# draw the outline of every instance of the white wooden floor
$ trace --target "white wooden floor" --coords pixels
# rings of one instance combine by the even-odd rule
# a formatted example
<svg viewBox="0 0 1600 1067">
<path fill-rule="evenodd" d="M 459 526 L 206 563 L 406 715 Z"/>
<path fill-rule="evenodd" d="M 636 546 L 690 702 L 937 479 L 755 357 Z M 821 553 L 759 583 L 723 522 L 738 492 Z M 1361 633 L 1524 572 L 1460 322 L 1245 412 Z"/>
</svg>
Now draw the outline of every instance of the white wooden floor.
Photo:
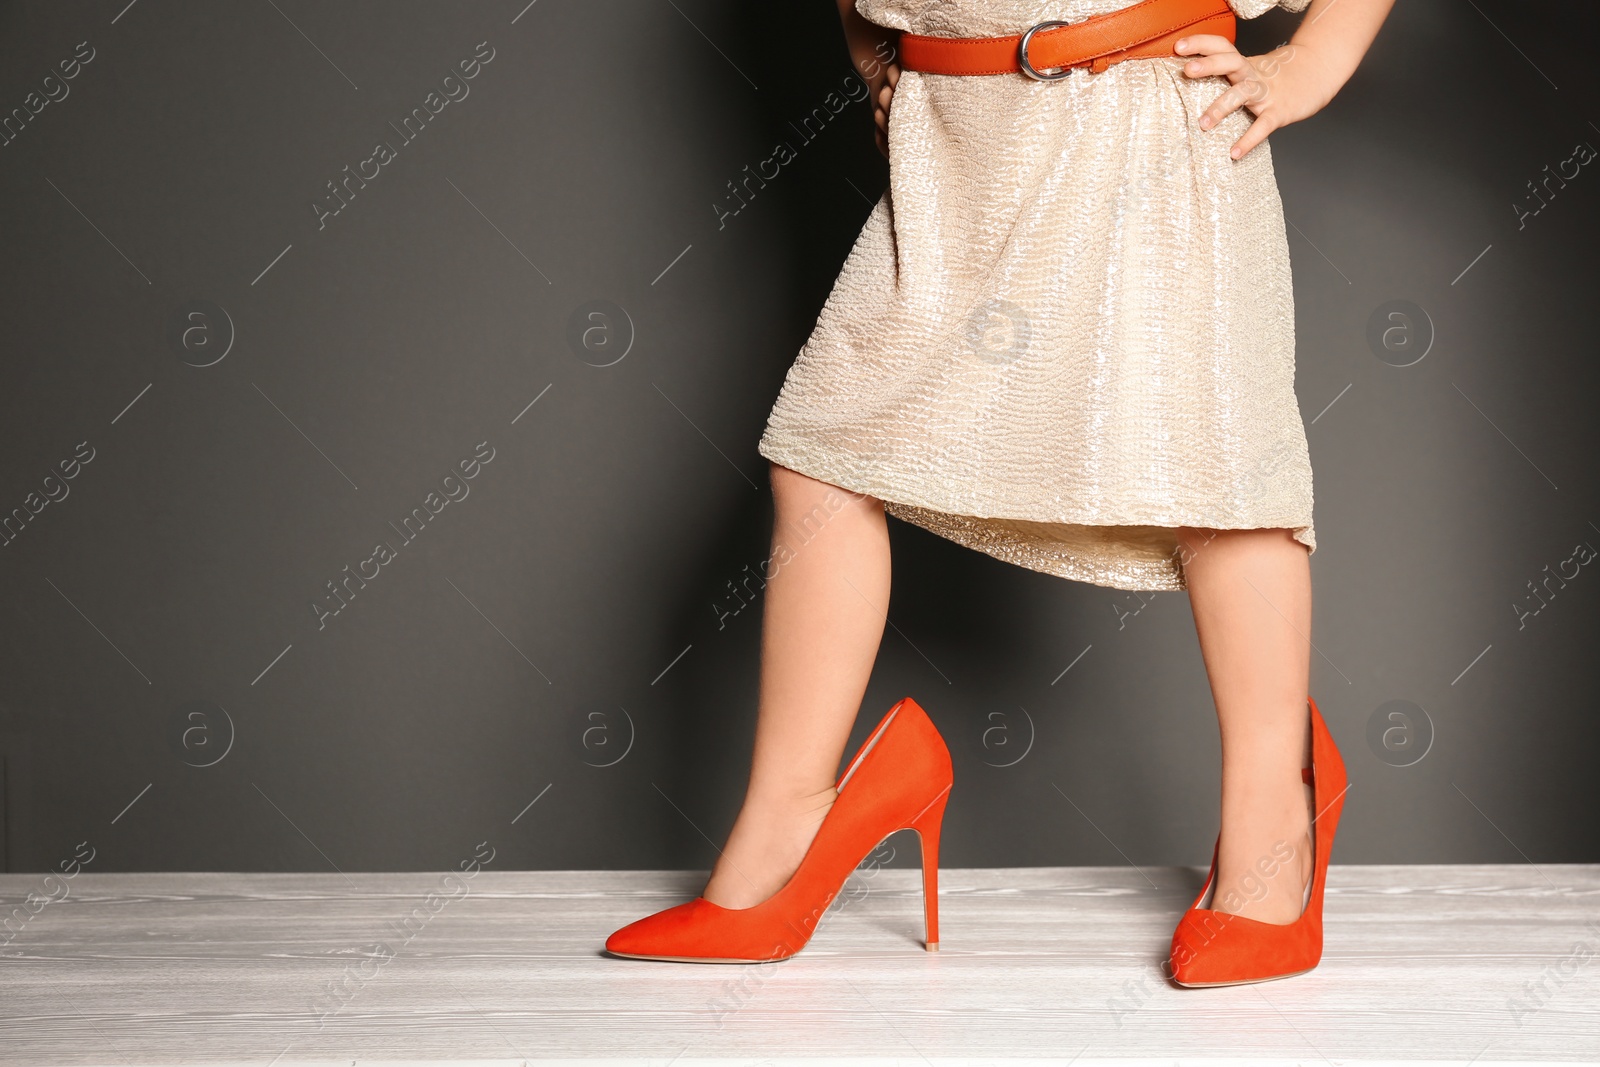
<svg viewBox="0 0 1600 1067">
<path fill-rule="evenodd" d="M 1336 867 L 1329 881 L 1326 958 L 1310 975 L 1256 986 L 1187 991 L 1165 983 L 1159 970 L 1174 923 L 1202 875 L 1185 869 L 1078 868 L 944 871 L 942 952 L 923 953 L 913 871 L 858 872 L 803 954 L 782 964 L 722 966 L 621 961 L 601 955 L 602 940 L 617 925 L 696 893 L 700 875 L 639 872 L 483 872 L 458 886 L 436 874 L 78 874 L 29 920 L 12 919 L 9 942 L 0 947 L 0 1063 L 11 1065 L 503 1063 L 789 1064 L 798 1062 L 935 1064 L 1062 1063 L 1473 1063 L 1548 1061 L 1600 1063 L 1600 866 Z M 4 912 L 62 889 L 38 875 L 0 876 Z"/>
</svg>

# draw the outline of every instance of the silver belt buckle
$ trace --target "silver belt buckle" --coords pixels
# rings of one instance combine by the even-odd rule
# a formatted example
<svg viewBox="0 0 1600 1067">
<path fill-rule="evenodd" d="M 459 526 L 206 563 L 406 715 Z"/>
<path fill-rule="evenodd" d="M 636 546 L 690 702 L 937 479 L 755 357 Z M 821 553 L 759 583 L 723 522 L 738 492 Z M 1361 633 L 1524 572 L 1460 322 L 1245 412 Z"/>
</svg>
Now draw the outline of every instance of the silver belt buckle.
<svg viewBox="0 0 1600 1067">
<path fill-rule="evenodd" d="M 1029 59 L 1028 50 L 1032 38 L 1039 30 L 1069 25 L 1070 23 L 1063 21 L 1043 21 L 1033 26 L 1022 35 L 1019 45 L 1019 61 L 1022 72 L 1031 78 L 1041 81 L 1051 81 L 1063 79 L 1070 73 L 1070 68 L 1061 68 L 1052 73 L 1042 73 L 1033 66 Z"/>
</svg>

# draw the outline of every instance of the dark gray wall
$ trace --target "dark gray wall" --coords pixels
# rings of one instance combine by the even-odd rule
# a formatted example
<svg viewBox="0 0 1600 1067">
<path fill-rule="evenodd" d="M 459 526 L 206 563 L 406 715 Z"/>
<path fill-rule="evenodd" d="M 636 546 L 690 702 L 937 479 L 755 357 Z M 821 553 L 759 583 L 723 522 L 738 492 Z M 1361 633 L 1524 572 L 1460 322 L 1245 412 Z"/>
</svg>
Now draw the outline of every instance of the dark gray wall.
<svg viewBox="0 0 1600 1067">
<path fill-rule="evenodd" d="M 739 611 L 729 591 L 765 558 L 771 508 L 755 443 L 779 386 L 887 174 L 858 103 L 807 144 L 790 127 L 850 77 L 832 4 L 743 5 L 721 0 L 550 0 L 463 4 L 102 1 L 0 8 L 0 108 L 22 107 L 84 40 L 94 57 L 0 148 L 6 335 L 0 510 L 38 508 L 0 549 L 5 869 L 51 869 L 88 841 L 95 869 L 369 870 L 452 866 L 488 840 L 498 867 L 705 867 L 732 819 L 743 781 L 756 689 L 760 597 Z M 1595 335 L 1600 163 L 1581 164 L 1537 215 L 1527 187 L 1600 138 L 1590 15 L 1565 4 L 1402 2 L 1356 79 L 1322 116 L 1272 137 L 1295 257 L 1301 398 L 1318 482 L 1314 689 L 1348 758 L 1353 783 L 1337 857 L 1344 862 L 1598 861 L 1593 684 L 1600 587 L 1596 502 Z M 1218 743 L 1185 596 L 1120 594 L 1018 569 L 893 522 L 896 584 L 889 631 L 857 734 L 907 692 L 923 702 L 949 737 L 959 769 L 945 837 L 949 865 L 1204 863 L 1215 831 Z M 737 215 L 718 220 L 727 184 L 785 140 L 799 156 Z M 312 206 L 382 140 L 397 152 L 336 216 Z M 1406 300 L 1421 361 L 1367 341 L 1372 318 Z M 335 616 L 327 587 L 382 542 L 397 551 Z M 569 339 L 594 301 L 610 301 L 612 358 Z M 1411 749 L 1367 740 L 1389 701 L 1410 701 Z M 409 144 L 392 127 L 433 91 L 463 87 Z M 1278 44 L 1294 23 L 1274 16 L 1243 27 L 1246 52 Z M 447 502 L 410 543 L 395 528 L 433 493 Z M 483 42 L 494 57 L 464 83 L 442 81 Z"/>
</svg>

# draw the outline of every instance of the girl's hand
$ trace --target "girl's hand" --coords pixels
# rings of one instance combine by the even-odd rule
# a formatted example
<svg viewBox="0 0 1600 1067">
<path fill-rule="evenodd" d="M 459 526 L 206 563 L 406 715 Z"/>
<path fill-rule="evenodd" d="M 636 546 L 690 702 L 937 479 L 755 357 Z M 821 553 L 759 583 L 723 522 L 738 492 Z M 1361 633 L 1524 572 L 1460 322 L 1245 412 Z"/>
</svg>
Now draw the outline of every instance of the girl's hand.
<svg viewBox="0 0 1600 1067">
<path fill-rule="evenodd" d="M 1306 118 L 1327 105 L 1344 80 L 1316 50 L 1303 43 L 1290 43 L 1264 55 L 1245 57 L 1238 52 L 1233 43 L 1219 35 L 1198 35 L 1177 41 L 1176 54 L 1196 56 L 1183 66 L 1183 73 L 1191 78 L 1225 75 L 1232 85 L 1202 113 L 1198 125 L 1207 131 L 1242 106 L 1257 117 L 1230 150 L 1231 158 L 1240 159 L 1276 129 Z"/>
<path fill-rule="evenodd" d="M 893 91 L 901 72 L 898 63 L 892 62 L 884 66 L 882 75 L 873 88 L 873 116 L 875 124 L 875 139 L 880 152 L 887 158 L 889 154 L 887 135 L 888 120 Z"/>
</svg>

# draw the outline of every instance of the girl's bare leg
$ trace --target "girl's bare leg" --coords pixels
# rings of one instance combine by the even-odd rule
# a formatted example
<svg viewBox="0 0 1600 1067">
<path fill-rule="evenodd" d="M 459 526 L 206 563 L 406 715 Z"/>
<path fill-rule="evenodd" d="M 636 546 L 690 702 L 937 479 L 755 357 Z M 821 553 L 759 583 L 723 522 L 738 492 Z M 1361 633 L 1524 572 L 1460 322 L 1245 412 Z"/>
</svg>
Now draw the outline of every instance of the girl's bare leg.
<svg viewBox="0 0 1600 1067">
<path fill-rule="evenodd" d="M 1302 783 L 1301 767 L 1311 765 L 1308 706 L 1311 604 L 1308 551 L 1285 530 L 1182 530 L 1179 539 L 1195 622 L 1218 716 L 1222 743 L 1222 817 L 1213 908 L 1272 923 L 1291 923 L 1302 913 L 1303 893 L 1313 867 L 1310 833 L 1311 788 Z"/>
<path fill-rule="evenodd" d="M 711 902 L 730 908 L 746 908 L 761 903 L 781 888 L 795 871 L 835 798 L 833 783 L 882 638 L 890 589 L 890 554 L 883 507 L 878 499 L 858 495 L 774 464 L 769 467 L 775 505 L 773 552 L 765 591 L 758 717 L 751 772 L 744 803 L 703 894 Z"/>
</svg>

